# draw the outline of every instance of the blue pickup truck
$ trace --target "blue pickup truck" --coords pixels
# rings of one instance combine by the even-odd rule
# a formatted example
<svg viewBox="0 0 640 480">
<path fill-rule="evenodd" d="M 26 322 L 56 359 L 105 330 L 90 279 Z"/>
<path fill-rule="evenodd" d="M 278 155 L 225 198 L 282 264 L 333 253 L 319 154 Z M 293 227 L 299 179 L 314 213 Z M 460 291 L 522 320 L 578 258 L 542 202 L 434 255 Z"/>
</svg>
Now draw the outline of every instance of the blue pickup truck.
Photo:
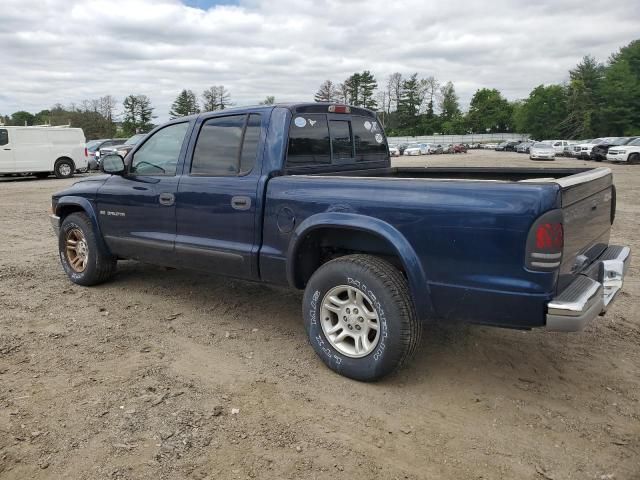
<svg viewBox="0 0 640 480">
<path fill-rule="evenodd" d="M 303 319 L 312 346 L 327 366 L 343 375 L 360 380 L 375 380 L 393 371 L 407 361 L 419 343 L 424 322 L 464 321 L 520 329 L 544 328 L 557 331 L 578 331 L 605 311 L 621 287 L 630 261 L 629 247 L 608 245 L 616 198 L 610 168 L 392 168 L 385 134 L 374 112 L 346 105 L 306 103 L 233 109 L 176 119 L 155 129 L 124 158 L 114 154 L 101 159 L 104 175 L 88 177 L 52 197 L 52 222 L 58 236 L 61 264 L 72 282 L 90 287 L 113 276 L 119 259 L 132 259 L 159 265 L 197 269 L 206 272 L 303 289 Z"/>
</svg>

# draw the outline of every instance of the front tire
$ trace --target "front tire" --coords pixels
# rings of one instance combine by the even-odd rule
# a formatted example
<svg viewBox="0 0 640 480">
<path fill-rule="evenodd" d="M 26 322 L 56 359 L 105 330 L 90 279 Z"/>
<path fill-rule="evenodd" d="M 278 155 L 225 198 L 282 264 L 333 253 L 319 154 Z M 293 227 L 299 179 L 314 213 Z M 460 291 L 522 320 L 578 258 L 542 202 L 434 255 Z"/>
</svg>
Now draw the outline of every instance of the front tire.
<svg viewBox="0 0 640 480">
<path fill-rule="evenodd" d="M 101 252 L 89 217 L 84 213 L 73 213 L 64 218 L 61 225 L 59 237 L 59 254 L 62 266 L 70 280 L 78 285 L 89 286 L 101 283 L 112 277 L 116 269 L 117 259 Z"/>
<path fill-rule="evenodd" d="M 359 381 L 374 381 L 398 369 L 414 354 L 421 337 L 422 325 L 416 316 L 406 281 L 401 272 L 385 260 L 369 255 L 348 255 L 323 264 L 313 275 L 306 286 L 303 302 L 304 324 L 312 346 L 317 354 L 329 368 L 342 375 Z"/>
<path fill-rule="evenodd" d="M 75 169 L 74 163 L 69 159 L 63 158 L 57 160 L 54 166 L 54 172 L 55 176 L 59 179 L 71 178 L 73 176 Z"/>
<path fill-rule="evenodd" d="M 632 153 L 628 158 L 628 163 L 631 164 L 635 164 L 633 165 L 640 163 L 640 154 L 636 153 Z"/>
</svg>

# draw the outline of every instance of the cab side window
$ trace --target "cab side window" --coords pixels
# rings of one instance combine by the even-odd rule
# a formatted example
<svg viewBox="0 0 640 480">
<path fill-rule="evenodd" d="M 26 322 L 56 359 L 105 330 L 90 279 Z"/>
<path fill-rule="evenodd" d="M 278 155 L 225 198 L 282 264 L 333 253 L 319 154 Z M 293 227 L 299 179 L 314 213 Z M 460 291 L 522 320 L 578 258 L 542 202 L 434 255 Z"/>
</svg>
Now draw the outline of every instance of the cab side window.
<svg viewBox="0 0 640 480">
<path fill-rule="evenodd" d="M 251 114 L 249 115 L 235 115 L 220 117 L 216 117 L 206 120 L 201 127 L 193 155 L 191 170 L 191 176 L 237 176 L 249 173 L 255 164 L 260 133 L 260 114 Z"/>
<path fill-rule="evenodd" d="M 158 131 L 147 140 L 134 155 L 130 172 L 135 175 L 166 176 L 174 176 L 185 136 L 189 126 L 188 122 L 184 122 L 170 125 Z"/>
<path fill-rule="evenodd" d="M 0 146 L 3 146 L 8 144 L 9 142 L 8 134 L 8 130 L 4 129 L 0 129 Z"/>
</svg>

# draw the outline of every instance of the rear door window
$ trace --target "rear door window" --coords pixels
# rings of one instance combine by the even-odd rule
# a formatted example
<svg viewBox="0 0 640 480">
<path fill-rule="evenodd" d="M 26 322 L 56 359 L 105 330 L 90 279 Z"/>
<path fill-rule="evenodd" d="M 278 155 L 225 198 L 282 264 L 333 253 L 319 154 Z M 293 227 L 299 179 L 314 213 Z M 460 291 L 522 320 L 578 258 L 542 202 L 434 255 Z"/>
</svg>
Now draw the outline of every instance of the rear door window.
<svg viewBox="0 0 640 480">
<path fill-rule="evenodd" d="M 8 134 L 8 130 L 6 129 L 0 129 L 0 146 L 3 146 L 8 144 L 9 143 Z"/>
</svg>

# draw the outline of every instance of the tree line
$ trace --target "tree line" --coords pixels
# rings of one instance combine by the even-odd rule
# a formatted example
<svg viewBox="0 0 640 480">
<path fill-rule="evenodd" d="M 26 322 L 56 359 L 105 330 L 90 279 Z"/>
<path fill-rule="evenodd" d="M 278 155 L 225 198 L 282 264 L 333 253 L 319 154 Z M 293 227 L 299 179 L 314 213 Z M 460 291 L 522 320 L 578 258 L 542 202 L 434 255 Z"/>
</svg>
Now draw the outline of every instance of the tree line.
<svg viewBox="0 0 640 480">
<path fill-rule="evenodd" d="M 476 91 L 466 112 L 462 111 L 453 82 L 440 82 L 435 76 L 421 77 L 417 74 L 392 73 L 380 84 L 369 70 L 354 73 L 340 83 L 325 79 L 313 97 L 316 102 L 338 102 L 376 110 L 389 136 L 510 132 L 528 133 L 534 138 L 586 138 L 640 134 L 640 40 L 635 40 L 615 53 L 604 63 L 600 63 L 590 56 L 585 56 L 569 74 L 569 80 L 563 84 L 539 85 L 524 99 L 509 102 L 496 88 L 483 88 Z M 65 107 L 59 104 L 34 114 L 19 110 L 10 116 L 0 116 L 0 122 L 9 125 L 68 125 L 83 128 L 87 139 L 130 135 L 151 130 L 156 117 L 149 96 L 136 94 L 125 97 L 120 114 L 116 113 L 117 105 L 115 98 L 109 95 Z M 172 104 L 169 115 L 172 119 L 201 112 L 223 110 L 234 105 L 229 90 L 221 85 L 208 87 L 198 96 L 193 90 L 183 89 Z M 275 104 L 275 97 L 268 96 L 260 104 Z"/>
<path fill-rule="evenodd" d="M 599 63 L 591 56 L 585 56 L 579 64 L 569 72 L 569 81 L 563 84 L 539 85 L 532 90 L 527 98 L 510 102 L 495 88 L 483 88 L 476 91 L 466 112 L 462 112 L 454 84 L 450 82 L 441 83 L 433 75 L 422 79 L 416 74 L 391 73 L 380 86 L 370 71 L 355 73 L 339 84 L 327 79 L 322 83 L 313 98 L 318 102 L 341 102 L 376 110 L 389 136 L 412 136 L 438 134 L 459 134 L 505 132 L 519 132 L 531 134 L 533 138 L 593 138 L 599 136 L 618 136 L 640 134 L 640 41 L 635 40 L 611 56 L 605 64 Z"/>
</svg>

